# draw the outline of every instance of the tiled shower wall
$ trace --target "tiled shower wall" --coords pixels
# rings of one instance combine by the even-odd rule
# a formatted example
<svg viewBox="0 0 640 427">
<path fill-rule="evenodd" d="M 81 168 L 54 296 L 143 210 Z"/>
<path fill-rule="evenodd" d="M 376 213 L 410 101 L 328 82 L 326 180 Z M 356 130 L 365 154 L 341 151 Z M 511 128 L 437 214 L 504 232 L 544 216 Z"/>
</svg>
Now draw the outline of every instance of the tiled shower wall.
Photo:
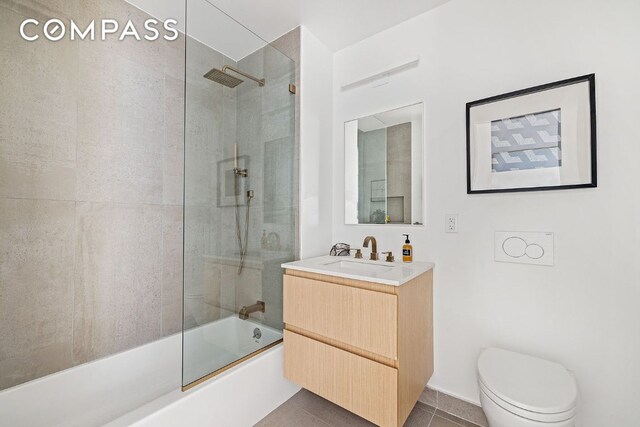
<svg viewBox="0 0 640 427">
<path fill-rule="evenodd" d="M 182 231 L 184 38 L 173 41 L 71 41 L 67 38 L 55 43 L 41 39 L 33 43 L 21 40 L 18 28 L 23 19 L 34 18 L 42 22 L 52 17 L 84 23 L 109 16 L 122 22 L 131 19 L 140 29 L 147 15 L 121 0 L 86 1 L 68 0 L 34 2 L 30 0 L 0 0 L 0 219 L 0 389 L 149 342 L 181 330 L 182 301 Z"/>
</svg>

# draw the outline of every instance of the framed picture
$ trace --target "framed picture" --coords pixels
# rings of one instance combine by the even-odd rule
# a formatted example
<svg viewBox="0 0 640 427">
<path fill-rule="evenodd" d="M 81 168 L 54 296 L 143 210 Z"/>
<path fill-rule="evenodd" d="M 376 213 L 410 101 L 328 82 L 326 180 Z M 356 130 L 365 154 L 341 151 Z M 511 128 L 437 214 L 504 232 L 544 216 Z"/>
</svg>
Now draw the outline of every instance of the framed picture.
<svg viewBox="0 0 640 427">
<path fill-rule="evenodd" d="M 249 187 L 249 177 L 236 177 L 234 173 L 234 158 L 217 161 L 217 181 L 218 185 L 217 194 L 217 207 L 235 206 L 236 200 L 236 194 L 238 195 L 237 200 L 238 205 L 246 205 L 246 199 L 245 194 Z M 248 156 L 238 156 L 238 169 L 249 169 L 249 160 Z"/>
<path fill-rule="evenodd" d="M 467 194 L 478 193 L 533 191 L 593 187 L 597 187 L 595 75 L 591 74 L 488 98 L 468 103 L 466 109 L 467 129 Z"/>
</svg>

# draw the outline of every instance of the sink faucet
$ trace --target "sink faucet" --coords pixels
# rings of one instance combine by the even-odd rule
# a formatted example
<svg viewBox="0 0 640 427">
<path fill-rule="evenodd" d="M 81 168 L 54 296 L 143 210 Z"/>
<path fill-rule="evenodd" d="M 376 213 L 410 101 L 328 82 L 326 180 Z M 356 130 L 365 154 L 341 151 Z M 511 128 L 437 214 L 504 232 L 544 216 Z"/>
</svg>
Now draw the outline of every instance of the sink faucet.
<svg viewBox="0 0 640 427">
<path fill-rule="evenodd" d="M 368 245 L 370 241 L 372 244 L 371 251 L 370 260 L 378 260 L 377 246 L 377 242 L 374 236 L 368 236 L 364 239 L 363 246 L 364 247 L 368 248 Z"/>
</svg>

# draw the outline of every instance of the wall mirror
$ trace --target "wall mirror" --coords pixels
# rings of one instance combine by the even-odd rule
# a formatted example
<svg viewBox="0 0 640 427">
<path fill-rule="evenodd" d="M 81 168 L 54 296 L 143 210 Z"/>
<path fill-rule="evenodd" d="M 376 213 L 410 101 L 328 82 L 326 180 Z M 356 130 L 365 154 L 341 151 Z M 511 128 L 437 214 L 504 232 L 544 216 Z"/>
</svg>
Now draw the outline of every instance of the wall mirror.
<svg viewBox="0 0 640 427">
<path fill-rule="evenodd" d="M 423 102 L 345 122 L 345 224 L 402 224 L 423 225 Z"/>
</svg>

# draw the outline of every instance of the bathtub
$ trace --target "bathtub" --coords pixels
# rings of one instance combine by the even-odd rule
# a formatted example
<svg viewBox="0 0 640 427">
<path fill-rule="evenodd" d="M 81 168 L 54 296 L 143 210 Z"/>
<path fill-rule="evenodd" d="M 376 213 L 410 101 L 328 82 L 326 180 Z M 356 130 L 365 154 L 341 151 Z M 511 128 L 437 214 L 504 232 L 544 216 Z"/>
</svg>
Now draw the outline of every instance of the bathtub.
<svg viewBox="0 0 640 427">
<path fill-rule="evenodd" d="M 185 350 L 184 359 L 184 383 L 191 383 L 206 375 L 234 362 L 247 355 L 255 352 L 282 339 L 283 335 L 281 331 L 269 327 L 265 325 L 239 319 L 237 315 L 233 315 L 208 324 L 204 327 L 200 327 L 189 330 L 184 337 L 184 346 Z"/>
<path fill-rule="evenodd" d="M 203 426 L 246 427 L 254 424 L 298 391 L 299 387 L 283 378 L 283 349 L 281 343 L 185 392 L 180 391 L 182 372 L 182 334 L 175 335 L 92 362 L 77 366 L 0 392 L 0 425 L 16 427 L 51 426 L 107 426 L 112 427 L 135 426 Z M 280 332 L 249 320 L 245 321 L 233 316 L 189 330 L 184 337 L 187 350 L 185 361 L 204 369 L 243 352 L 260 348 L 268 341 L 277 341 Z M 216 346 L 224 350 L 220 359 L 212 361 L 207 357 L 208 346 Z M 253 339 L 255 327 L 260 329 L 263 341 Z"/>
</svg>

